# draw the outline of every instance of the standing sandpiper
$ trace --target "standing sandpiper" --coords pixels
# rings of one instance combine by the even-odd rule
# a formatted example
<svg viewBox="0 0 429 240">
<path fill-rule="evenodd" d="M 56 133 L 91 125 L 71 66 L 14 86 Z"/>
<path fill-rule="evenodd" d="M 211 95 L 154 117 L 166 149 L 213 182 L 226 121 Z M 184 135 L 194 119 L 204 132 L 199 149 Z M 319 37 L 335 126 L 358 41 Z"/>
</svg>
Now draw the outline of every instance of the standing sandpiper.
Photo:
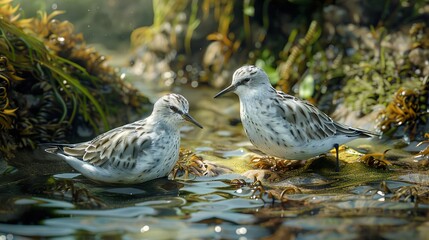
<svg viewBox="0 0 429 240">
<path fill-rule="evenodd" d="M 182 96 L 178 94 L 169 94 L 160 98 L 154 105 L 153 111 L 149 117 L 111 130 L 94 138 L 94 139 L 86 142 L 68 145 L 59 145 L 46 149 L 47 152 L 57 154 L 75 169 L 88 178 L 101 182 L 131 184 L 135 183 L 139 183 L 166 176 L 170 173 L 177 161 L 179 156 L 180 136 L 179 127 L 185 120 L 191 122 L 201 128 L 203 127 L 188 114 L 189 105 L 187 100 Z"/>
<path fill-rule="evenodd" d="M 365 138 L 378 135 L 368 131 L 354 128 L 335 122 L 331 118 L 311 104 L 295 97 L 284 93 L 273 88 L 270 83 L 267 74 L 262 70 L 254 66 L 243 66 L 234 72 L 231 85 L 217 94 L 215 98 L 229 92 L 233 92 L 239 96 L 240 104 L 240 115 L 245 132 L 253 145 L 260 150 L 265 153 L 276 157 L 297 160 L 305 160 L 319 155 L 328 151 L 336 147 L 337 159 L 336 171 L 339 171 L 338 146 L 345 143 L 358 138 Z"/>
</svg>

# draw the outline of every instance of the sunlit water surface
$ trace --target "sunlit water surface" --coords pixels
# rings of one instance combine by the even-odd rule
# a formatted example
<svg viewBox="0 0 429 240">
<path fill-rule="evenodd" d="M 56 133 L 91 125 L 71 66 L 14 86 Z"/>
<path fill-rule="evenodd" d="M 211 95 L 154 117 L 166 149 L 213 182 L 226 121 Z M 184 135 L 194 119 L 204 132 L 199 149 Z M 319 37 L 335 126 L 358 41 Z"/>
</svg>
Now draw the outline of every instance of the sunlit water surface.
<svg viewBox="0 0 429 240">
<path fill-rule="evenodd" d="M 394 190 L 417 184 L 428 186 L 429 178 L 426 174 L 410 173 L 373 178 L 366 175 L 367 167 L 356 173 L 347 169 L 354 164 L 346 164 L 339 175 L 333 174 L 334 168 L 326 170 L 331 175 L 323 177 L 323 171 L 318 171 L 316 165 L 300 174 L 292 176 L 281 182 L 261 187 L 237 173 L 247 166 L 252 147 L 244 135 L 240 124 L 230 124 L 238 115 L 236 98 L 230 97 L 220 102 L 221 107 L 213 107 L 212 91 L 205 96 L 189 96 L 194 117 L 205 125 L 205 129 L 200 130 L 187 126 L 183 128 L 182 147 L 189 149 L 207 160 L 223 163 L 233 171 L 213 177 L 185 177 L 179 173 L 177 179 L 164 178 L 137 185 L 124 186 L 97 184 L 76 173 L 60 172 L 51 175 L 37 176 L 22 175 L 19 171 L 3 176 L 0 183 L 1 198 L 0 227 L 0 239 L 16 239 L 20 237 L 45 237 L 63 239 L 70 236 L 79 237 L 117 237 L 134 239 L 259 239 L 263 237 L 309 239 L 359 239 L 363 238 L 404 239 L 427 239 L 429 230 L 428 205 L 423 203 L 415 204 L 416 199 L 404 189 L 404 196 L 393 201 Z M 288 188 L 284 186 L 302 188 L 300 192 L 287 192 L 283 201 L 272 197 L 268 190 Z M 361 179 L 358 183 L 351 181 L 353 175 Z M 198 104 L 192 104 L 199 97 L 203 100 Z M 56 187 L 46 187 L 54 182 Z M 235 179 L 243 179 L 239 185 Z M 241 170 L 235 171 L 234 166 Z"/>
</svg>

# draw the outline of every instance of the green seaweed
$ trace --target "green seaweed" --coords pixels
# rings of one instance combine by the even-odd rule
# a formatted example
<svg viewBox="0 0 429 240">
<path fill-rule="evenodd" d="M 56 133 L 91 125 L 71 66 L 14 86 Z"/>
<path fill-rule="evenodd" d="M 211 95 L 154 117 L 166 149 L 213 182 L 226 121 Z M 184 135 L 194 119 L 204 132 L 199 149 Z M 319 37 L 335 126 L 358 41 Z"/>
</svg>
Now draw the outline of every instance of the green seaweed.
<svg viewBox="0 0 429 240">
<path fill-rule="evenodd" d="M 73 86 L 76 90 L 82 94 L 83 94 L 84 99 L 88 99 L 89 100 L 91 104 L 93 104 L 100 116 L 104 125 L 105 130 L 109 128 L 109 125 L 107 121 L 106 116 L 103 109 L 101 107 L 99 103 L 87 89 L 76 79 L 72 77 L 63 71 L 46 62 L 41 63 L 48 67 L 53 73 L 58 74 L 59 77 L 55 77 L 55 79 L 59 79 L 63 78 L 64 79 Z M 96 130 L 97 126 L 96 123 L 91 119 L 90 114 L 85 110 L 83 110 L 82 113 L 86 121 L 92 122 L 91 123 Z M 72 94 L 77 92 L 75 91 L 71 91 L 65 90 L 66 93 L 74 99 L 76 99 L 76 97 Z M 63 89 L 68 89 L 62 84 Z M 82 109 L 86 109 L 88 108 L 84 108 Z"/>
<path fill-rule="evenodd" d="M 0 122 L 2 130 L 0 141 L 0 155 L 7 159 L 12 159 L 17 149 L 26 148 L 34 149 L 38 143 L 47 142 L 62 142 L 69 141 L 74 137 L 79 137 L 76 126 L 89 124 L 94 133 L 108 130 L 111 124 L 123 123 L 124 119 L 119 116 L 108 119 L 107 114 L 111 115 L 117 111 L 123 111 L 125 106 L 130 110 L 142 110 L 142 104 L 149 101 L 135 89 L 125 83 L 116 74 L 115 70 L 104 63 L 106 58 L 92 49 L 85 46 L 82 35 L 73 33 L 73 25 L 67 21 L 61 22 L 52 18 L 62 12 L 58 11 L 48 15 L 41 11 L 38 18 L 28 19 L 20 19 L 16 13 L 16 8 L 12 8 L 8 0 L 0 1 L 0 11 L 3 16 L 0 20 L 0 56 L 4 65 L 0 72 L 3 82 L 1 87 L 4 101 L 3 107 L 0 112 Z M 107 93 L 102 91 L 103 86 L 112 89 Z"/>
<path fill-rule="evenodd" d="M 55 79 L 59 85 L 66 89 L 62 82 L 65 80 L 73 86 L 78 91 L 65 91 L 70 97 L 73 93 L 82 94 L 83 98 L 87 98 L 96 108 L 101 118 L 104 125 L 104 129 L 108 129 L 109 125 L 104 112 L 97 100 L 92 96 L 86 88 L 81 85 L 79 81 L 70 74 L 63 71 L 69 67 L 73 67 L 80 71 L 89 78 L 89 75 L 86 70 L 76 64 L 66 60 L 58 56 L 52 54 L 47 51 L 42 42 L 37 39 L 36 38 L 26 34 L 21 30 L 12 24 L 2 20 L 0 20 L 0 27 L 4 32 L 3 36 L 7 36 L 9 34 L 21 40 L 26 46 L 26 50 L 28 50 L 30 64 L 40 67 L 46 67 L 51 74 L 52 79 Z M 84 115 L 86 120 L 93 121 L 86 110 L 81 111 Z M 8 45 L 9 49 L 14 49 L 14 47 L 7 38 L 3 38 Z M 15 50 L 11 50 L 11 60 L 16 61 L 16 57 Z M 61 121 L 63 121 L 68 111 L 64 111 Z M 63 104 L 63 110 L 67 110 L 64 107 L 64 100 L 60 100 Z M 92 122 L 92 126 L 96 127 L 96 123 Z M 7 51 L 1 53 L 7 56 Z M 31 66 L 27 66 L 27 68 L 31 68 Z"/>
</svg>

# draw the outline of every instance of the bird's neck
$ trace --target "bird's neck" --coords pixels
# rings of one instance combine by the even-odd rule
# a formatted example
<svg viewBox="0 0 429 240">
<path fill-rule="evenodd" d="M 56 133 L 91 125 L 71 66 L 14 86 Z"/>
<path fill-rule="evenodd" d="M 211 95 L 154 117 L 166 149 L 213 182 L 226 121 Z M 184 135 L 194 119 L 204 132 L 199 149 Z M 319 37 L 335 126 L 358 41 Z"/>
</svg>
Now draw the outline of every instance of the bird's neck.
<svg viewBox="0 0 429 240">
<path fill-rule="evenodd" d="M 166 122 L 168 122 L 168 114 L 160 112 L 156 112 L 158 113 L 153 114 L 147 118 L 150 123 L 155 124 L 161 123 L 164 124 Z"/>
<path fill-rule="evenodd" d="M 260 88 L 249 89 L 239 95 L 241 101 L 245 102 L 251 105 L 253 102 L 262 100 L 276 96 L 276 90 L 270 85 L 266 85 L 268 86 L 258 87 Z"/>
<path fill-rule="evenodd" d="M 260 88 L 249 91 L 240 96 L 240 114 L 242 118 L 247 118 L 245 117 L 249 115 L 254 116 L 258 116 L 260 111 L 261 111 L 270 103 L 271 99 L 275 98 L 276 94 L 276 90 L 270 86 L 269 87 L 269 88 L 262 89 Z"/>
</svg>

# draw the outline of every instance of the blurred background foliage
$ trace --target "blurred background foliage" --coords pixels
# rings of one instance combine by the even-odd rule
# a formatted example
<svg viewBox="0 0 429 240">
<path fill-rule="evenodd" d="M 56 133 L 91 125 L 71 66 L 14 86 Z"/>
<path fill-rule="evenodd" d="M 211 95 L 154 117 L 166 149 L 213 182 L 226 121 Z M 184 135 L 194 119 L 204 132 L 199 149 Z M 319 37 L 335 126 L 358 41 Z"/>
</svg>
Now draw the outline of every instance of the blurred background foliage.
<svg viewBox="0 0 429 240">
<path fill-rule="evenodd" d="M 372 120 L 364 119 L 378 130 L 391 137 L 405 136 L 404 141 L 421 140 L 428 128 L 427 119 L 429 59 L 428 41 L 429 32 L 427 24 L 429 16 L 429 5 L 423 1 L 266 1 L 249 0 L 235 2 L 234 1 L 200 1 L 153 1 L 154 24 L 133 30 L 131 42 L 137 50 L 131 61 L 131 69 L 140 74 L 148 81 L 153 81 L 164 87 L 186 84 L 196 87 L 202 84 L 217 88 L 228 86 L 233 71 L 244 64 L 256 64 L 267 72 L 273 85 L 286 92 L 306 99 L 343 122 L 361 126 L 366 123 L 355 123 L 363 116 L 372 115 Z M 176 14 L 171 14 L 172 9 L 177 9 Z"/>
<path fill-rule="evenodd" d="M 3 29 L 17 28 L 19 32 L 9 30 L 3 35 L 4 47 L 2 52 L 8 76 L 2 96 L 12 96 L 8 91 L 31 81 L 23 81 L 24 71 L 18 69 L 10 53 L 3 53 L 11 50 L 16 55 L 21 51 L 34 52 L 34 57 L 25 60 L 32 77 L 44 78 L 43 87 L 51 92 L 56 108 L 49 107 L 57 116 L 45 115 L 40 118 L 57 123 L 67 123 L 70 128 L 73 119 L 83 118 L 80 124 L 87 125 L 87 129 L 95 129 L 98 122 L 107 126 L 106 119 L 115 110 L 113 98 L 105 98 L 106 92 L 118 94 L 123 103 L 135 110 L 143 100 L 138 93 L 147 91 L 146 85 L 155 85 L 157 90 L 170 90 L 175 87 L 188 86 L 202 90 L 206 87 L 218 89 L 229 84 L 233 71 L 244 64 L 255 64 L 265 70 L 270 77 L 272 84 L 285 92 L 305 98 L 340 121 L 357 126 L 374 125 L 378 130 L 391 137 L 404 137 L 405 141 L 423 140 L 424 133 L 428 131 L 427 117 L 428 113 L 429 37 L 429 6 L 425 0 L 367 0 L 361 1 L 255 0 L 234 1 L 192 0 L 169 1 L 165 0 L 97 0 L 89 2 L 84 0 L 66 1 L 3 1 L 2 8 L 10 15 L 2 20 Z M 3 107 L 4 123 L 18 124 L 17 116 L 29 108 L 9 100 Z M 118 68 L 134 86 L 128 84 L 118 77 L 117 68 L 108 67 L 104 56 L 98 53 L 95 49 L 114 55 L 108 62 Z M 10 44 L 9 34 L 15 39 L 24 39 L 18 48 Z M 30 36 L 36 47 L 28 45 Z M 44 141 L 61 140 L 40 138 Z M 39 56 L 50 60 L 39 60 Z M 362 118 L 364 123 L 356 123 Z M 59 129 L 57 124 L 51 129 Z"/>
</svg>

